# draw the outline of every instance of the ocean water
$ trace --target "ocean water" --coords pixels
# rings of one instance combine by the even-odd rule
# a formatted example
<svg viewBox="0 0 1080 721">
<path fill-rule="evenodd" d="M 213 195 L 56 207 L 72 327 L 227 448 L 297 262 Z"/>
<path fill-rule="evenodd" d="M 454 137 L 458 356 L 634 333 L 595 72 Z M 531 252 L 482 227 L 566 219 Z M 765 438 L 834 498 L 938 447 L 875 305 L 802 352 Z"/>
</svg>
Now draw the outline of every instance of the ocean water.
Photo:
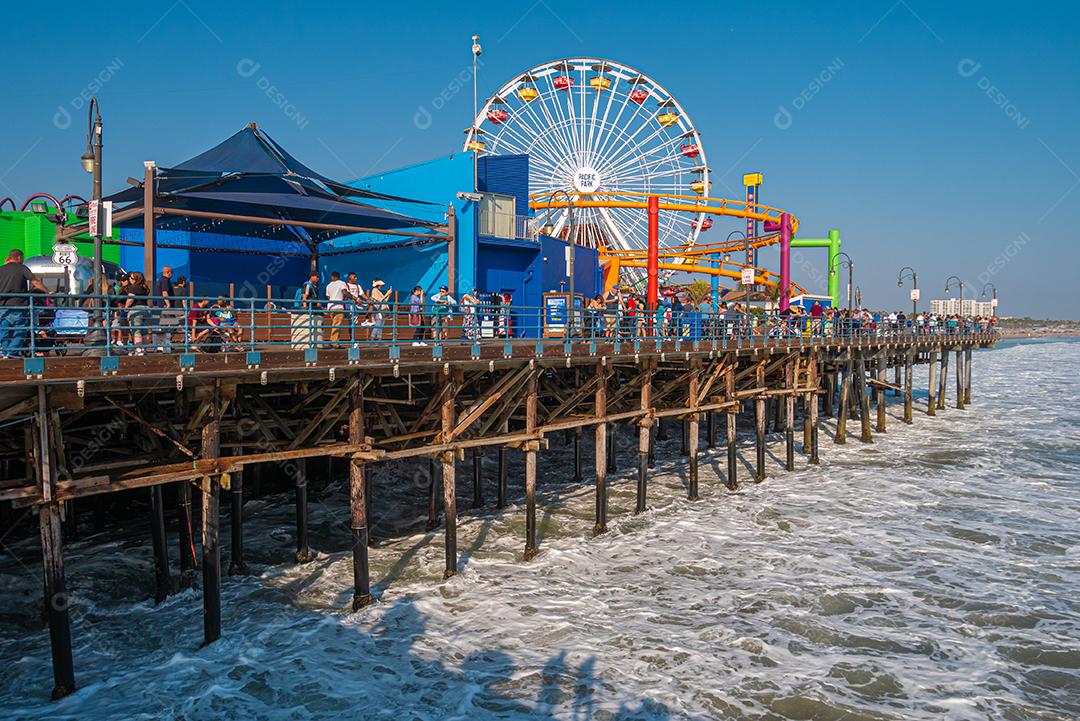
<svg viewBox="0 0 1080 721">
<path fill-rule="evenodd" d="M 469 460 L 459 470 L 461 573 L 443 583 L 441 532 L 423 534 L 423 466 L 405 464 L 375 473 L 375 532 L 381 539 L 371 556 L 376 604 L 356 614 L 346 611 L 351 595 L 347 500 L 339 478 L 312 502 L 312 563 L 292 564 L 292 496 L 252 500 L 245 507 L 248 575 L 223 581 L 223 639 L 201 649 L 201 596 L 190 590 L 153 606 L 149 533 L 140 528 L 121 538 L 88 536 L 71 545 L 67 558 L 78 692 L 57 702 L 47 701 L 51 683 L 48 637 L 39 620 L 41 577 L 33 539 L 9 545 L 0 560 L 0 717 L 7 719 L 515 719 L 804 719 L 846 721 L 897 719 L 1080 719 L 1080 407 L 1077 402 L 1080 342 L 1011 343 L 975 354 L 973 406 L 928 417 L 918 404 L 913 427 L 900 424 L 901 399 L 889 397 L 889 430 L 872 444 L 833 445 L 830 423 L 821 435 L 821 466 L 811 468 L 799 454 L 795 473 L 783 472 L 781 436 L 772 435 L 768 480 L 729 493 L 717 479 L 726 461 L 719 447 L 702 462 L 701 501 L 685 501 L 686 468 L 675 437 L 661 445 L 647 513 L 633 517 L 634 438 L 620 437 L 621 466 L 612 487 L 610 533 L 592 539 L 592 488 L 568 485 L 570 450 L 555 439 L 540 460 L 540 556 L 521 563 L 525 517 L 520 504 L 498 515 L 471 511 Z M 749 481 L 753 440 L 742 437 L 740 473 Z M 510 478 L 520 503 L 521 462 L 515 459 Z M 227 518 L 223 518 L 224 563 L 228 563 Z M 925 402 L 925 367 L 915 378 Z M 175 572 L 177 539 L 169 527 Z M 494 457 L 484 473 L 493 482 Z"/>
</svg>

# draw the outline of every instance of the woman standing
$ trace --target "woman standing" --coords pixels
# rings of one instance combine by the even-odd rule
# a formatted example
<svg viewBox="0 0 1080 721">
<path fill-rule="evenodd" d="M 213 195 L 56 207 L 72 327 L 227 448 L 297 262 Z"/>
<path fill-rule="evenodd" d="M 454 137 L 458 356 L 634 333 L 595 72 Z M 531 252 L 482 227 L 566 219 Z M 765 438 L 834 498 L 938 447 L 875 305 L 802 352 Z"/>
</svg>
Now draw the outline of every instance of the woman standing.
<svg viewBox="0 0 1080 721">
<path fill-rule="evenodd" d="M 144 336 L 144 330 L 149 331 L 148 323 L 149 319 L 148 302 L 149 289 L 142 273 L 133 271 L 129 275 L 126 290 L 127 299 L 124 306 L 127 311 L 128 324 L 131 329 L 134 355 L 144 355 L 145 350 L 143 346 Z"/>
</svg>

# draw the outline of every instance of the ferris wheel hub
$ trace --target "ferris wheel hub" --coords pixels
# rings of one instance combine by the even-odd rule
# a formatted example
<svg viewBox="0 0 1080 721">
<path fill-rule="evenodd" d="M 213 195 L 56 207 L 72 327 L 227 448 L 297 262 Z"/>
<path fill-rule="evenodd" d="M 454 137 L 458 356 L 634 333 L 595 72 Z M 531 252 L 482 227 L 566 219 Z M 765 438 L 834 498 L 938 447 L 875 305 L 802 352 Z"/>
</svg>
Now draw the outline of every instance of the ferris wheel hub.
<svg viewBox="0 0 1080 721">
<path fill-rule="evenodd" d="M 600 186 L 600 175 L 593 167 L 586 165 L 578 168 L 573 175 L 572 183 L 573 187 L 577 192 L 585 194 L 596 192 Z"/>
</svg>

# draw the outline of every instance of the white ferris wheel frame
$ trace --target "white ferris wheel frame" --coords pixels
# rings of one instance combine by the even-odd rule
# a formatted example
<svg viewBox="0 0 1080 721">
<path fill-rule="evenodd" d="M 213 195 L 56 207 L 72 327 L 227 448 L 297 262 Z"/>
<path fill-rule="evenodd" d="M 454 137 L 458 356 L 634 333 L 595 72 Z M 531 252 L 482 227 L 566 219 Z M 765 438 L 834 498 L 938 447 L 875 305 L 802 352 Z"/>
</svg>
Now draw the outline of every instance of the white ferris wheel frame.
<svg viewBox="0 0 1080 721">
<path fill-rule="evenodd" d="M 618 195 L 622 193 L 656 193 L 708 197 L 709 171 L 704 145 L 690 117 L 677 99 L 651 77 L 625 64 L 602 58 L 578 57 L 548 61 L 517 74 L 484 102 L 467 133 L 464 150 L 471 151 L 478 140 L 484 144 L 483 154 L 522 153 L 530 155 L 529 194 L 569 191 L 576 200 L 591 193 L 575 183 L 582 170 L 595 171 L 604 199 L 642 201 L 640 195 Z M 574 207 L 574 242 L 593 247 L 602 245 L 623 250 L 643 249 L 647 241 L 647 211 L 620 207 L 590 208 Z M 695 244 L 707 214 L 660 210 L 660 245 Z M 553 235 L 560 236 L 568 220 L 567 208 L 552 211 Z M 539 94 L 528 102 L 518 97 L 517 90 L 530 84 Z M 505 121 L 497 124 L 488 119 L 489 110 L 504 109 L 509 113 Z M 610 78 L 610 86 L 602 90 L 593 89 L 588 80 L 598 76 Z M 574 77 L 574 85 L 567 89 L 556 88 L 554 78 L 560 75 Z M 630 92 L 638 87 L 648 90 L 648 97 L 641 104 L 630 100 Z M 697 145 L 698 157 L 688 158 L 680 152 L 684 142 Z M 677 113 L 676 121 L 665 126 L 657 118 L 665 111 Z M 695 193 L 689 185 L 695 180 L 703 181 L 704 193 Z M 610 118 L 614 105 L 618 105 L 614 118 Z M 628 109 L 631 117 L 622 120 Z"/>
</svg>

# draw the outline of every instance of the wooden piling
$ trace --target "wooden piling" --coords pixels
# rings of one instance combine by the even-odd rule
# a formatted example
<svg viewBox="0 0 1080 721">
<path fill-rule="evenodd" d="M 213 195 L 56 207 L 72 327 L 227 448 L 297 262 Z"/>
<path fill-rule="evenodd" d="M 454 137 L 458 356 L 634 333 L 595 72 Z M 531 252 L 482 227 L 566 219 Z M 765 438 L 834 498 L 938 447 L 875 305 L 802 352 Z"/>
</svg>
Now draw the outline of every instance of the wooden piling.
<svg viewBox="0 0 1080 721">
<path fill-rule="evenodd" d="M 607 371 L 602 362 L 597 364 L 596 371 L 598 382 L 594 397 L 595 415 L 598 422 L 595 428 L 595 472 L 596 476 L 595 497 L 595 520 L 593 532 L 594 536 L 607 532 L 607 515 L 608 501 L 606 480 L 607 476 L 607 423 L 599 420 L 607 416 Z"/>
<path fill-rule="evenodd" d="M 155 577 L 155 592 L 154 599 L 156 604 L 164 601 L 171 591 L 171 586 L 164 515 L 162 489 L 161 485 L 155 485 L 150 488 L 151 530 Z"/>
<path fill-rule="evenodd" d="M 202 573 L 204 646 L 218 639 L 221 634 L 221 582 L 219 528 L 219 508 L 221 477 L 215 473 L 202 478 Z M 220 457 L 220 433 L 222 409 L 221 387 L 220 382 L 215 382 L 212 394 L 209 418 L 201 432 L 201 458 L 210 459 Z"/>
<path fill-rule="evenodd" d="M 886 432 L 886 401 L 887 392 L 883 385 L 879 385 L 876 394 L 876 400 L 877 404 L 876 411 L 877 415 L 875 432 L 882 433 Z M 887 383 L 887 365 L 888 359 L 885 351 L 878 351 L 876 363 L 877 377 L 879 384 Z"/>
<path fill-rule="evenodd" d="M 615 422 L 610 422 L 605 424 L 607 435 L 607 473 L 617 473 L 617 426 Z"/>
<path fill-rule="evenodd" d="M 526 543 L 523 557 L 526 562 L 533 559 L 537 553 L 536 532 L 537 528 L 536 511 L 537 452 L 539 445 L 537 441 L 530 438 L 525 444 L 526 525 Z M 530 435 L 536 432 L 538 399 L 537 394 L 537 371 L 530 371 L 527 383 L 527 388 L 525 404 L 526 433 Z"/>
<path fill-rule="evenodd" d="M 837 373 L 834 369 L 826 372 L 825 377 L 825 382 L 824 407 L 823 411 L 825 416 L 831 418 L 834 414 L 833 405 L 838 391 L 837 386 Z"/>
<path fill-rule="evenodd" d="M 508 465 L 507 463 L 509 450 L 504 446 L 500 446 L 498 453 L 497 501 L 496 506 L 500 509 L 505 508 L 507 503 L 507 481 Z M 509 433 L 509 422 L 503 422 L 502 431 L 505 435 Z M 576 453 L 579 447 L 575 448 Z"/>
<path fill-rule="evenodd" d="M 738 486 L 737 477 L 737 455 L 736 436 L 737 406 L 732 404 L 727 413 L 726 433 L 727 437 L 727 470 L 726 487 L 730 490 L 736 490 Z M 735 394 L 735 372 L 733 367 L 725 371 L 725 392 L 727 400 L 733 401 Z"/>
<path fill-rule="evenodd" d="M 849 411 L 849 398 L 851 391 L 853 368 L 853 362 L 849 353 L 840 376 L 840 384 L 837 422 L 834 443 L 839 444 L 846 444 L 847 432 L 847 423 Z"/>
<path fill-rule="evenodd" d="M 308 563 L 312 557 L 309 546 L 308 501 L 308 488 L 309 488 L 306 459 L 298 459 L 296 463 L 297 471 L 294 487 L 296 538 L 296 550 L 294 556 L 296 563 Z"/>
<path fill-rule="evenodd" d="M 354 587 L 352 601 L 352 610 L 356 611 L 370 604 L 372 600 L 370 589 L 370 573 L 368 547 L 369 524 L 367 499 L 366 466 L 361 459 L 354 457 L 349 460 L 349 486 L 351 545 Z M 358 382 L 352 387 L 348 423 L 348 439 L 351 446 L 365 443 L 364 393 L 364 383 Z"/>
<path fill-rule="evenodd" d="M 860 440 L 865 443 L 872 443 L 871 422 L 869 404 L 869 395 L 867 392 L 867 362 L 865 356 L 859 352 L 856 364 L 856 381 L 855 386 L 858 390 L 860 409 L 860 413 L 861 433 Z"/>
<path fill-rule="evenodd" d="M 457 573 L 456 494 L 455 451 L 447 450 L 439 453 L 441 463 L 444 507 L 444 539 L 445 562 L 444 579 L 448 579 Z M 444 388 L 441 406 L 441 437 L 445 439 L 452 437 L 456 415 L 455 404 L 458 387 L 456 373 L 454 378 L 445 374 L 443 382 Z"/>
<path fill-rule="evenodd" d="M 699 465 L 698 461 L 699 439 L 699 417 L 697 411 L 691 411 L 687 419 L 689 466 L 688 489 L 688 500 L 695 501 L 699 499 Z M 691 363 L 692 374 L 689 379 L 688 386 L 688 405 L 692 408 L 700 405 L 702 400 L 699 396 L 701 381 L 701 363 L 700 359 L 693 359 Z"/>
<path fill-rule="evenodd" d="M 964 362 L 965 374 L 964 402 L 967 406 L 971 403 L 972 379 L 972 362 L 973 352 L 970 347 L 964 351 L 965 355 L 965 364 Z"/>
<path fill-rule="evenodd" d="M 940 355 L 941 359 L 939 384 L 937 402 L 937 410 L 944 410 L 946 406 L 946 391 L 948 383 L 948 350 L 942 347 Z"/>
<path fill-rule="evenodd" d="M 928 365 L 928 389 L 927 416 L 935 416 L 937 403 L 936 396 L 936 377 L 938 358 L 938 354 L 936 350 L 931 350 L 928 356 L 929 360 Z"/>
<path fill-rule="evenodd" d="M 785 469 L 792 472 L 795 468 L 794 453 L 794 415 L 795 395 L 796 359 L 792 359 L 785 367 L 785 388 L 787 392 L 784 398 L 785 409 L 784 414 L 785 454 Z"/>
<path fill-rule="evenodd" d="M 964 383 L 964 360 L 963 351 L 958 348 L 955 352 L 955 357 L 956 399 L 956 408 L 961 410 L 965 408 L 964 401 L 965 394 Z"/>
<path fill-rule="evenodd" d="M 648 454 L 651 437 L 649 412 L 651 408 L 652 374 L 652 367 L 642 368 L 642 378 L 640 392 L 640 408 L 643 415 L 638 421 L 639 448 L 638 461 L 638 473 L 635 504 L 635 515 L 646 511 L 648 476 Z"/>
<path fill-rule="evenodd" d="M 41 544 L 44 572 L 44 605 L 49 631 L 54 680 L 51 698 L 56 699 L 74 692 L 75 684 L 69 611 L 70 597 L 66 591 L 63 554 L 63 533 L 60 504 L 55 500 L 56 482 L 56 460 L 49 427 L 49 402 L 46 386 L 38 385 L 38 412 L 30 440 L 38 493 L 45 501 L 38 509 Z"/>
<path fill-rule="evenodd" d="M 573 429 L 574 471 L 573 481 L 575 484 L 583 482 L 582 450 L 581 444 L 583 432 L 581 427 L 579 426 Z"/>
<path fill-rule="evenodd" d="M 810 456 L 809 463 L 815 465 L 820 464 L 818 439 L 820 422 L 818 410 L 818 400 L 819 376 L 818 371 L 819 365 L 816 361 L 816 354 L 812 354 L 812 361 L 810 364 L 811 382 L 811 386 L 815 390 L 810 394 L 809 411 L 809 417 L 811 433 L 810 440 Z"/>
<path fill-rule="evenodd" d="M 903 419 L 905 424 L 913 424 L 913 373 L 914 353 L 914 349 L 909 349 L 904 354 L 904 377 L 903 381 L 904 399 L 904 410 Z"/>
<path fill-rule="evenodd" d="M 472 507 L 475 509 L 482 508 L 484 503 L 482 473 L 482 449 L 479 447 L 474 447 L 472 451 L 473 491 Z"/>
<path fill-rule="evenodd" d="M 231 474 L 230 483 L 230 534 L 231 538 L 230 559 L 228 575 L 240 575 L 246 573 L 246 566 L 244 562 L 243 537 L 243 516 L 244 470 L 239 470 Z"/>
<path fill-rule="evenodd" d="M 762 482 L 765 478 L 765 456 L 766 408 L 766 397 L 759 392 L 755 399 L 756 460 L 755 481 Z M 765 361 L 757 363 L 755 378 L 757 387 L 765 388 Z"/>
<path fill-rule="evenodd" d="M 706 418 L 706 449 L 713 449 L 715 446 L 715 411 L 709 411 L 705 412 Z"/>
<path fill-rule="evenodd" d="M 438 499 L 439 493 L 436 458 L 433 456 L 428 458 L 428 516 L 425 526 L 425 530 L 430 532 L 438 527 L 439 519 Z M 505 468 L 504 456 L 500 452 L 500 475 L 504 477 L 503 472 Z M 505 486 L 501 485 L 499 489 L 505 493 Z M 501 500 L 505 501 L 505 495 L 503 495 Z"/>
</svg>

